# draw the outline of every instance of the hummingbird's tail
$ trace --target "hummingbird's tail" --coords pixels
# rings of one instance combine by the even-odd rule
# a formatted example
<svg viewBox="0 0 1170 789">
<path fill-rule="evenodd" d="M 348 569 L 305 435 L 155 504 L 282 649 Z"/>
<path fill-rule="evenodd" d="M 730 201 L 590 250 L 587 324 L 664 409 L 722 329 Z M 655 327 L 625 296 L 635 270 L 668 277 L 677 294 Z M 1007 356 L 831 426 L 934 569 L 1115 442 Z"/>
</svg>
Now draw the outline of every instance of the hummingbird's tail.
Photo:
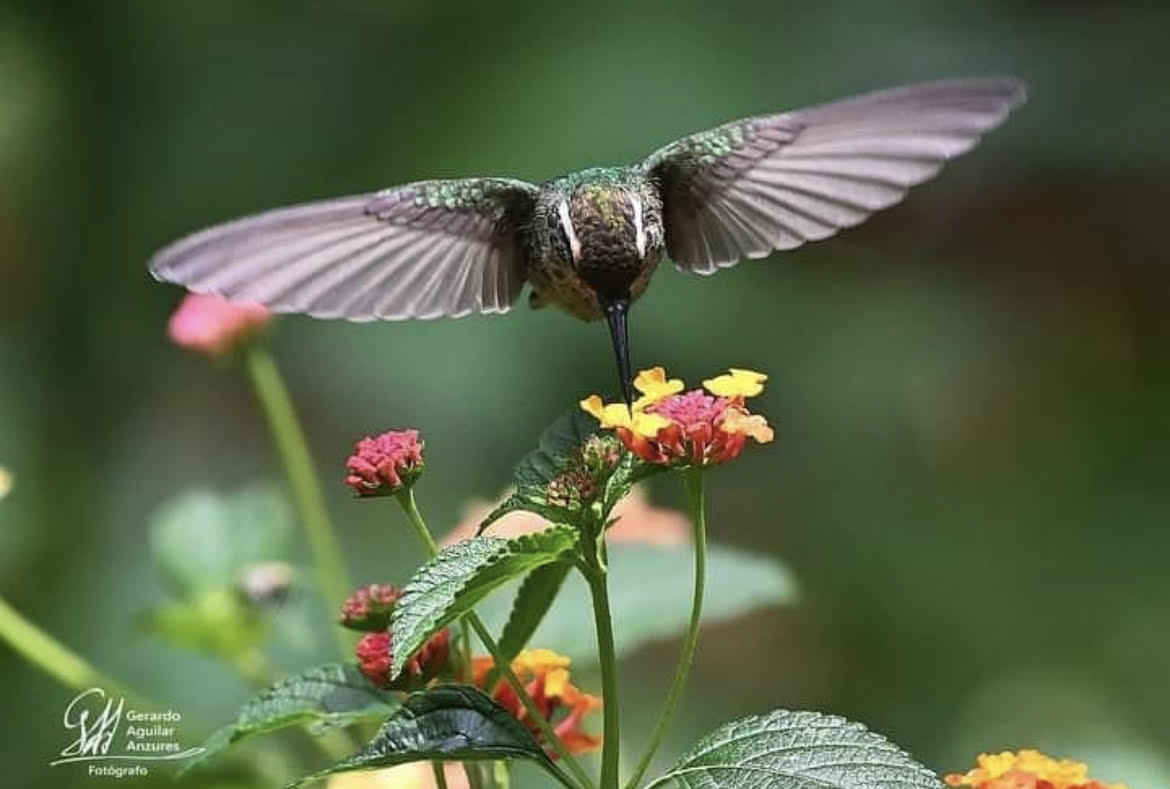
<svg viewBox="0 0 1170 789">
<path fill-rule="evenodd" d="M 633 396 L 631 384 L 632 376 L 629 358 L 628 329 L 628 309 L 631 302 L 627 296 L 615 299 L 604 304 L 605 315 L 610 332 L 617 363 L 623 397 L 628 407 L 632 406 Z"/>
</svg>

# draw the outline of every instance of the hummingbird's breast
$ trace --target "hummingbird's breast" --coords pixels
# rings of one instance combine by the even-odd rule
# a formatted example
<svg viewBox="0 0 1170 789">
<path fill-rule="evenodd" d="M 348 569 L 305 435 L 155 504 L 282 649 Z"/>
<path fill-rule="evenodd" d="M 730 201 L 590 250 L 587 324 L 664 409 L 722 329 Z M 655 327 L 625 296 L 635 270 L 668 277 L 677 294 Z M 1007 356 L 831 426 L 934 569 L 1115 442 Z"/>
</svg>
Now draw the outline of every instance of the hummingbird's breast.
<svg viewBox="0 0 1170 789">
<path fill-rule="evenodd" d="M 605 303 L 619 298 L 637 299 L 645 290 L 664 252 L 661 200 L 652 184 L 638 171 L 588 171 L 551 183 L 534 216 L 533 245 L 528 278 L 542 300 L 553 303 L 581 319 L 590 321 L 602 318 Z"/>
</svg>

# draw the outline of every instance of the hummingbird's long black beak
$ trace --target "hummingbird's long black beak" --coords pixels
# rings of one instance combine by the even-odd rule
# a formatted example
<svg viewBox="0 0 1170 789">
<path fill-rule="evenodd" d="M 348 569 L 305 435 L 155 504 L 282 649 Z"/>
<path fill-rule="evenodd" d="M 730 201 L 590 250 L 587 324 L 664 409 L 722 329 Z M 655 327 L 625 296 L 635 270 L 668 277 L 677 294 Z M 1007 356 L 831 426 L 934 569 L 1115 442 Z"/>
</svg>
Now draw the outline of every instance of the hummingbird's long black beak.
<svg viewBox="0 0 1170 789">
<path fill-rule="evenodd" d="M 632 376 L 629 358 L 628 333 L 628 310 L 630 303 L 628 296 L 605 302 L 604 307 L 607 322 L 610 332 L 617 364 L 623 396 L 627 406 L 632 406 L 633 396 L 631 384 Z"/>
</svg>

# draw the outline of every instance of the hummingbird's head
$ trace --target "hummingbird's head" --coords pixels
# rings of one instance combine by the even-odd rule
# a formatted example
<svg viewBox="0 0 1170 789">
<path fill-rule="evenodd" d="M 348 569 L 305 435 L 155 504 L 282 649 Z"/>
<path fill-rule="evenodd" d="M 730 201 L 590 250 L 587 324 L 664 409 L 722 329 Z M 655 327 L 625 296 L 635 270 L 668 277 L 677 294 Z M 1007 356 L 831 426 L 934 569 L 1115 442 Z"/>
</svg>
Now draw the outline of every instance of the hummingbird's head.
<svg viewBox="0 0 1170 789">
<path fill-rule="evenodd" d="M 638 190 L 617 184 L 601 183 L 583 183 L 565 195 L 557 207 L 560 227 L 568 245 L 573 265 L 585 281 L 605 300 L 626 296 L 631 283 L 640 271 L 647 254 L 646 209 L 643 198 Z"/>
</svg>

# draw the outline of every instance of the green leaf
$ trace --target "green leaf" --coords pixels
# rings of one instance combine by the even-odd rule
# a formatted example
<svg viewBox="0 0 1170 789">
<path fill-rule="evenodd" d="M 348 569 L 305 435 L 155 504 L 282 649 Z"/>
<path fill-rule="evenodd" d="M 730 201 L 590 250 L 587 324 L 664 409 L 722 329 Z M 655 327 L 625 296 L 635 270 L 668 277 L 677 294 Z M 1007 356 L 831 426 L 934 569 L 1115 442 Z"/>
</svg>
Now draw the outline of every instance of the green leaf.
<svg viewBox="0 0 1170 789">
<path fill-rule="evenodd" d="M 693 550 L 689 545 L 669 546 L 609 542 L 609 589 L 618 655 L 625 655 L 655 640 L 681 636 L 687 628 L 693 573 Z M 774 558 L 724 546 L 708 546 L 707 587 L 702 621 L 706 625 L 739 617 L 765 607 L 794 603 L 798 598 L 798 585 L 786 566 Z M 592 665 L 596 660 L 596 645 L 592 628 L 582 620 L 580 612 L 589 610 L 589 592 L 581 577 L 570 576 L 529 642 L 535 646 L 551 648 L 572 658 L 578 665 Z M 500 628 L 508 619 L 510 613 L 506 596 L 490 598 L 479 610 L 490 628 Z"/>
<path fill-rule="evenodd" d="M 292 529 L 291 513 L 285 497 L 272 485 L 255 485 L 226 496 L 200 489 L 187 492 L 163 505 L 153 517 L 150 531 L 151 547 L 156 560 L 168 579 L 186 593 L 212 588 L 237 585 L 241 570 L 248 565 L 260 561 L 282 558 L 286 541 Z"/>
<path fill-rule="evenodd" d="M 572 566 L 570 562 L 558 562 L 543 566 L 531 572 L 521 585 L 514 601 L 511 614 L 501 633 L 498 645 L 503 661 L 510 661 L 525 647 L 552 605 Z"/>
<path fill-rule="evenodd" d="M 171 645 L 223 657 L 239 656 L 262 641 L 266 633 L 265 623 L 255 610 L 246 605 L 242 598 L 226 586 L 193 592 L 185 600 L 168 602 L 145 613 L 141 620 L 146 629 Z"/>
<path fill-rule="evenodd" d="M 480 526 L 480 532 L 508 513 L 521 510 L 533 512 L 552 521 L 563 521 L 568 514 L 564 508 L 549 503 L 546 493 L 549 483 L 569 468 L 571 455 L 592 435 L 598 432 L 598 422 L 576 406 L 564 413 L 542 432 L 536 448 L 523 456 L 512 472 L 516 490 L 483 520 Z"/>
<path fill-rule="evenodd" d="M 648 785 L 647 789 L 673 780 L 680 789 L 759 789 L 773 787 L 787 789 L 872 789 L 877 786 L 901 789 L 941 789 L 942 785 L 937 777 L 883 737 L 867 730 L 864 726 L 836 717 L 813 712 L 792 712 L 779 710 L 763 716 L 755 716 L 725 725 L 704 739 L 681 758 L 674 768 Z"/>
<path fill-rule="evenodd" d="M 408 697 L 399 710 L 386 720 L 374 738 L 359 752 L 324 770 L 302 779 L 294 785 L 340 772 L 386 767 L 420 760 L 457 761 L 524 759 L 533 761 L 561 780 L 559 772 L 525 726 L 510 713 L 477 689 L 461 685 L 442 685 Z"/>
<path fill-rule="evenodd" d="M 494 589 L 539 567 L 560 560 L 576 547 L 578 533 L 570 527 L 556 526 L 544 531 L 508 540 L 483 537 L 473 538 L 446 548 L 420 569 L 405 587 L 393 613 L 391 627 L 394 648 L 391 675 L 396 677 L 406 664 L 432 635 L 470 610 Z"/>
<path fill-rule="evenodd" d="M 186 768 L 203 762 L 244 738 L 292 726 L 310 724 L 316 731 L 346 725 L 357 721 L 387 716 L 399 706 L 395 694 L 377 688 L 353 665 L 331 662 L 279 680 L 245 703 L 240 709 L 234 722 L 216 731 L 204 744 L 205 751 Z"/>
<path fill-rule="evenodd" d="M 538 440 L 538 447 L 523 457 L 516 467 L 514 475 L 518 485 L 523 486 L 531 484 L 543 486 L 564 470 L 564 461 L 591 436 L 599 431 L 598 421 L 578 407 L 574 407 L 563 414 L 544 430 Z"/>
<path fill-rule="evenodd" d="M 618 502 L 628 494 L 636 484 L 652 476 L 667 471 L 668 467 L 645 462 L 632 453 L 625 451 L 617 467 L 607 482 L 602 500 L 604 509 L 607 515 L 616 506 Z"/>
</svg>

